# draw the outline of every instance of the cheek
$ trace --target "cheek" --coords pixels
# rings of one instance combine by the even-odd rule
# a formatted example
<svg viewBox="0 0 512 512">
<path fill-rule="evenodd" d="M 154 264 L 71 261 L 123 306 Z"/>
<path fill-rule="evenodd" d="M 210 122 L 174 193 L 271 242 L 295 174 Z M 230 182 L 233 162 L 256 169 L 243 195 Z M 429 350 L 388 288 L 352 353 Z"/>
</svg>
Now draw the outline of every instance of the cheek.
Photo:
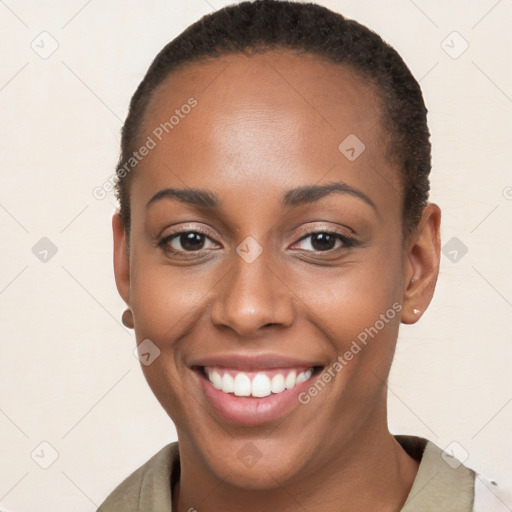
<svg viewBox="0 0 512 512">
<path fill-rule="evenodd" d="M 401 309 L 402 269 L 400 251 L 391 247 L 370 250 L 358 260 L 349 261 L 345 267 L 328 272 L 317 272 L 313 279 L 302 279 L 300 291 L 305 313 L 309 310 L 320 328 L 343 349 L 345 344 L 358 337 L 360 333 L 373 326 L 385 314 L 386 329 L 382 329 L 381 321 L 378 325 L 383 335 L 394 334 L 387 327 L 391 325 L 398 326 L 400 316 L 397 310 Z"/>
<path fill-rule="evenodd" d="M 302 290 L 302 295 L 307 306 L 303 311 L 322 333 L 330 341 L 333 364 L 327 368 L 332 378 L 325 376 L 332 384 L 331 391 L 333 400 L 345 411 L 349 403 L 356 414 L 374 399 L 386 378 L 393 359 L 400 323 L 402 270 L 400 247 L 382 247 L 368 252 L 363 261 L 360 260 L 331 275 L 319 273 L 313 281 L 315 285 L 313 289 L 310 285 Z"/>
<path fill-rule="evenodd" d="M 139 256 L 132 275 L 131 286 L 131 292 L 133 299 L 133 306 L 137 328 L 137 336 L 152 337 L 166 343 L 177 339 L 190 323 L 195 321 L 204 298 L 215 284 L 212 274 L 198 268 L 188 267 L 188 269 L 162 264 L 161 260 L 155 263 L 154 258 L 146 258 Z"/>
<path fill-rule="evenodd" d="M 387 364 L 391 363 L 400 322 L 401 303 L 390 292 L 387 276 L 370 273 L 366 275 L 358 273 L 329 280 L 316 279 L 316 283 L 323 290 L 308 295 L 308 301 L 303 311 L 328 340 L 336 353 L 334 357 L 341 357 L 347 366 L 348 374 L 363 375 L 360 370 L 361 366 L 379 373 L 385 373 Z"/>
<path fill-rule="evenodd" d="M 214 287 L 216 281 L 211 273 L 197 271 L 187 271 L 157 262 L 153 258 L 139 254 L 133 261 L 137 263 L 132 266 L 131 285 L 132 306 L 135 320 L 137 345 L 148 339 L 159 349 L 158 357 L 149 365 L 141 364 L 146 380 L 166 411 L 174 410 L 172 416 L 181 408 L 176 408 L 176 400 L 187 393 L 177 376 L 184 372 L 182 359 L 183 347 L 188 341 L 186 336 L 196 329 L 204 315 L 204 302 L 209 293 Z M 175 383 L 170 387 L 169 383 Z"/>
</svg>

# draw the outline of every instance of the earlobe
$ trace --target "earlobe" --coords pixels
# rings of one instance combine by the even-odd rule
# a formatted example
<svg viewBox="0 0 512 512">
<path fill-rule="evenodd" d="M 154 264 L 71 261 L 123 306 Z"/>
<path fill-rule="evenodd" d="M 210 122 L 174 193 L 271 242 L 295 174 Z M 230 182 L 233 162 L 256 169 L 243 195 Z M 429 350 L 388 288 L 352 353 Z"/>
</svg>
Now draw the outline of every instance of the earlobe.
<svg viewBox="0 0 512 512">
<path fill-rule="evenodd" d="M 130 273 L 129 256 L 127 246 L 126 234 L 122 220 L 119 212 L 117 209 L 112 218 L 113 240 L 113 262 L 116 285 L 120 295 L 126 304 L 130 305 Z"/>
<path fill-rule="evenodd" d="M 411 239 L 408 244 L 405 262 L 405 284 L 402 305 L 403 305 L 401 321 L 405 324 L 412 324 L 418 321 L 422 314 L 430 304 L 435 288 L 439 271 L 440 257 L 440 230 L 441 210 L 435 203 L 429 203 L 425 208 L 417 229 L 415 233 L 411 235 Z"/>
</svg>

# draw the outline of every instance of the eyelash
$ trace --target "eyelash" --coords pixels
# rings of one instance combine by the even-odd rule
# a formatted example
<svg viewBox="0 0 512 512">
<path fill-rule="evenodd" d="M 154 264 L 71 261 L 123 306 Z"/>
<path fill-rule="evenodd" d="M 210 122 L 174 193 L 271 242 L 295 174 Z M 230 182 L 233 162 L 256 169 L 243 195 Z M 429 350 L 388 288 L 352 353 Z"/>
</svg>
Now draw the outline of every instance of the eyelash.
<svg viewBox="0 0 512 512">
<path fill-rule="evenodd" d="M 170 253 L 174 255 L 179 254 L 193 254 L 202 250 L 204 251 L 204 249 L 200 249 L 199 251 L 177 251 L 173 249 L 168 245 L 171 240 L 178 237 L 183 234 L 196 233 L 204 236 L 211 239 L 207 233 L 200 229 L 190 229 L 186 230 L 181 230 L 166 236 L 161 239 L 157 242 L 157 246 L 161 248 L 165 253 Z"/>
<path fill-rule="evenodd" d="M 337 248 L 329 249 L 325 251 L 317 251 L 315 250 L 306 252 L 312 252 L 316 254 L 324 254 L 322 253 L 331 254 L 336 253 L 341 251 L 345 251 L 357 245 L 357 241 L 353 238 L 345 234 L 343 234 L 333 231 L 324 230 L 320 229 L 321 230 L 311 231 L 300 237 L 295 244 L 315 235 L 322 234 L 329 235 L 342 242 L 342 246 Z"/>
<path fill-rule="evenodd" d="M 315 231 L 312 231 L 299 238 L 294 244 L 295 244 L 315 235 L 322 234 L 331 235 L 342 242 L 342 247 L 334 248 L 323 251 L 306 251 L 306 252 L 318 254 L 331 254 L 352 248 L 356 246 L 358 242 L 353 238 L 348 235 L 326 230 L 319 230 Z M 201 251 L 206 249 L 200 249 L 196 251 L 184 251 L 172 249 L 169 245 L 170 241 L 184 234 L 194 233 L 202 235 L 212 240 L 210 236 L 207 233 L 200 229 L 191 229 L 187 230 L 181 230 L 166 236 L 157 241 L 156 245 L 166 253 L 169 253 L 173 255 L 186 254 L 196 254 Z"/>
</svg>

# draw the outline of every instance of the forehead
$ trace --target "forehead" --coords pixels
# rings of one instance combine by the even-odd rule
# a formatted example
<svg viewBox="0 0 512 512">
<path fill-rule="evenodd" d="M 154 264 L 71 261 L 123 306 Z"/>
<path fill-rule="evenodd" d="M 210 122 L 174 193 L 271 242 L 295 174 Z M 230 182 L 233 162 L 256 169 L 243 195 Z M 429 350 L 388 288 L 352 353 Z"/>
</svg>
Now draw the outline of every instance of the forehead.
<svg viewBox="0 0 512 512">
<path fill-rule="evenodd" d="M 380 102 L 368 79 L 348 64 L 336 64 L 320 56 L 309 53 L 298 54 L 289 50 L 279 49 L 248 55 L 236 53 L 225 55 L 219 58 L 187 63 L 171 73 L 153 93 L 145 112 L 143 127 L 146 132 L 163 113 L 172 111 L 181 100 L 192 95 L 203 103 L 212 117 L 219 112 L 214 111 L 219 107 L 226 113 L 258 108 L 283 112 L 292 110 L 295 114 L 314 123 L 314 127 L 337 129 L 335 125 L 339 122 L 356 127 L 362 125 L 374 126 L 380 118 Z"/>
<path fill-rule="evenodd" d="M 312 54 L 297 55 L 287 50 L 275 50 L 253 55 L 229 54 L 220 58 L 186 65 L 173 72 L 154 93 L 148 105 L 139 134 L 139 141 L 144 142 L 149 136 L 157 143 L 138 168 L 134 178 L 139 182 L 139 192 L 146 197 L 173 181 L 181 186 L 195 186 L 199 183 L 207 184 L 209 189 L 218 189 L 225 185 L 243 192 L 265 185 L 267 191 L 320 182 L 325 177 L 327 181 L 342 180 L 363 188 L 370 194 L 382 195 L 383 187 L 399 198 L 399 182 L 397 173 L 385 156 L 388 139 L 382 126 L 380 102 L 372 86 L 350 66 L 334 64 Z M 185 108 L 192 98 L 197 104 L 192 108 Z"/>
</svg>

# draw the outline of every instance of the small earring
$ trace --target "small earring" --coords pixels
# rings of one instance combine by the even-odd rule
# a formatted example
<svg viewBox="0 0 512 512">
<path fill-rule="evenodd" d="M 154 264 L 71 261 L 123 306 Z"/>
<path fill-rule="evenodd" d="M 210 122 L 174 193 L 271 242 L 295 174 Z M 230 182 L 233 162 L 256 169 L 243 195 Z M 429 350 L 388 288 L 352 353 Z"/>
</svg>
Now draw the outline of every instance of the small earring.
<svg viewBox="0 0 512 512">
<path fill-rule="evenodd" d="M 134 328 L 134 322 L 133 315 L 132 311 L 129 308 L 124 311 L 122 315 L 122 319 L 121 319 L 124 326 L 128 328 Z"/>
<path fill-rule="evenodd" d="M 420 310 L 414 308 L 413 311 L 414 314 L 416 315 L 420 313 Z"/>
</svg>

